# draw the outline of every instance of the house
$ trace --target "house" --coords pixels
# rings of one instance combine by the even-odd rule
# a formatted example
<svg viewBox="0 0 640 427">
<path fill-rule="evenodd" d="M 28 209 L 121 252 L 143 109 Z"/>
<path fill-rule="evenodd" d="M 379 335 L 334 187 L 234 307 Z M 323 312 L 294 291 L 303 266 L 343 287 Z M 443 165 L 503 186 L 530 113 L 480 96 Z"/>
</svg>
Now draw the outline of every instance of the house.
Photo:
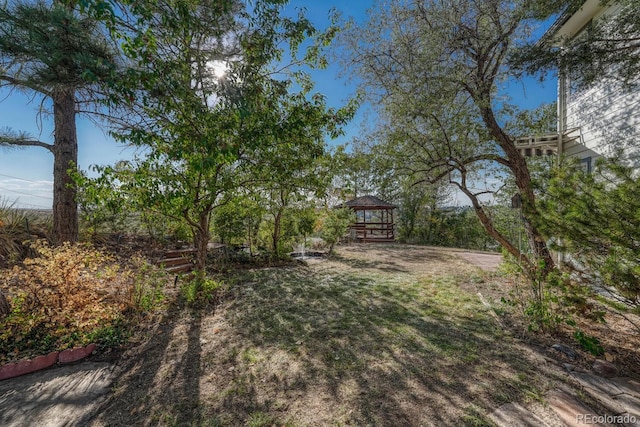
<svg viewBox="0 0 640 427">
<path fill-rule="evenodd" d="M 586 88 L 577 86 L 571 79 L 570 75 L 563 70 L 559 70 L 557 103 L 558 107 L 557 133 L 546 135 L 531 136 L 517 139 L 516 144 L 524 155 L 557 154 L 580 159 L 586 170 L 590 171 L 596 157 L 611 155 L 621 150 L 626 158 L 640 166 L 640 86 L 630 90 L 617 80 L 608 78 Z M 615 1 L 604 4 L 599 0 L 588 0 L 571 6 L 559 17 L 542 38 L 540 43 L 549 43 L 553 46 L 561 49 L 585 34 L 591 24 L 606 15 L 615 14 L 619 7 Z"/>
</svg>

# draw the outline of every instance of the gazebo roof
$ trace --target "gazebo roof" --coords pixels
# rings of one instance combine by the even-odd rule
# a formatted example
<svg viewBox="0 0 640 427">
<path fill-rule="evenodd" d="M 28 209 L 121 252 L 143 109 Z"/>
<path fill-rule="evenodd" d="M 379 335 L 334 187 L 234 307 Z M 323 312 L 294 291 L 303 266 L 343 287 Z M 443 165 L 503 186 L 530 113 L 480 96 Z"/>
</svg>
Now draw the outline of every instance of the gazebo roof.
<svg viewBox="0 0 640 427">
<path fill-rule="evenodd" d="M 377 197 L 369 195 L 365 195 L 354 199 L 343 204 L 345 206 L 352 208 L 391 209 L 396 208 L 396 206 L 381 199 Z"/>
</svg>

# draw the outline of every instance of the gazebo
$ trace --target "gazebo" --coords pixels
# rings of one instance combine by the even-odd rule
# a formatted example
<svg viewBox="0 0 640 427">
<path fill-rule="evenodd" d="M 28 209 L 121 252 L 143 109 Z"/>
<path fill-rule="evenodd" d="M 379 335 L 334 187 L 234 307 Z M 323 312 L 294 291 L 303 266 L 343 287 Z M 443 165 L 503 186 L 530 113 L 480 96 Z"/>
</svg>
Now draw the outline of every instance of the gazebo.
<svg viewBox="0 0 640 427">
<path fill-rule="evenodd" d="M 350 226 L 350 233 L 352 238 L 357 242 L 393 242 L 395 238 L 394 210 L 396 206 L 390 203 L 384 201 L 374 196 L 368 195 L 354 199 L 343 204 L 353 210 L 356 216 L 356 222 Z"/>
</svg>

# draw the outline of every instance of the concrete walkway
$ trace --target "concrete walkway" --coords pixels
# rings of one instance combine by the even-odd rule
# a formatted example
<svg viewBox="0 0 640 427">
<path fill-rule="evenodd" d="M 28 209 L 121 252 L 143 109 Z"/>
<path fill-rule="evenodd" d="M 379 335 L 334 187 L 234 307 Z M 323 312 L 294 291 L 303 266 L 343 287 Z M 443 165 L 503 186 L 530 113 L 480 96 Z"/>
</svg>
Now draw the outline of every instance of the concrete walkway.
<svg viewBox="0 0 640 427">
<path fill-rule="evenodd" d="M 606 410 L 595 411 L 580 400 L 574 391 L 564 390 L 553 390 L 545 396 L 549 407 L 555 415 L 549 422 L 550 417 L 542 417 L 516 403 L 509 403 L 501 406 L 491 414 L 491 418 L 499 427 L 528 426 L 552 427 L 557 425 L 570 427 L 599 426 L 640 426 L 640 382 L 626 377 L 621 377 L 608 379 L 588 373 L 570 372 L 569 376 L 578 383 L 585 396 L 596 402 Z"/>
<path fill-rule="evenodd" d="M 76 364 L 53 368 L 6 380 L 0 381 L 0 427 L 21 427 L 30 426 L 47 427 L 70 426 L 84 426 L 107 396 L 114 378 L 113 369 L 114 365 L 100 362 L 82 362 Z"/>
<path fill-rule="evenodd" d="M 530 426 L 550 427 L 559 426 L 577 427 L 592 426 L 631 426 L 640 427 L 640 382 L 626 377 L 620 377 L 608 379 L 589 373 L 569 372 L 569 377 L 583 392 L 585 396 L 600 405 L 605 410 L 595 411 L 579 399 L 576 393 L 565 390 L 554 390 L 547 394 L 545 399 L 554 416 L 543 416 L 516 403 L 509 403 L 501 406 L 491 414 L 491 418 L 499 427 Z"/>
</svg>

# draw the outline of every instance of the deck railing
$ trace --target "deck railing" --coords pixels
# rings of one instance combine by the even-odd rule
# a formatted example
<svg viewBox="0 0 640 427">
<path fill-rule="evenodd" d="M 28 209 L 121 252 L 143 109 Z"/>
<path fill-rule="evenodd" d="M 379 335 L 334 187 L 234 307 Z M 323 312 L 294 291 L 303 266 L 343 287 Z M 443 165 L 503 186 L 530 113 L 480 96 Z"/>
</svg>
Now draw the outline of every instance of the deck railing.
<svg viewBox="0 0 640 427">
<path fill-rule="evenodd" d="M 395 241 L 395 226 L 393 223 L 373 222 L 359 222 L 350 226 L 351 236 L 355 241 Z"/>
</svg>

